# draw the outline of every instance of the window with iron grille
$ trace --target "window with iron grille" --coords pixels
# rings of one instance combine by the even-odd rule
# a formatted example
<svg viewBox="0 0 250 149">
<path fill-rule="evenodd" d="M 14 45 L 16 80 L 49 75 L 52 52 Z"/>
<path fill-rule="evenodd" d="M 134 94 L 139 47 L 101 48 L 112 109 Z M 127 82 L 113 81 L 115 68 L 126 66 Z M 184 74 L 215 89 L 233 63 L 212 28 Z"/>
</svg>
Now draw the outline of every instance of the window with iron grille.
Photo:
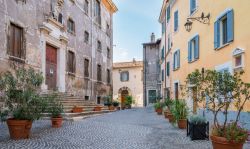
<svg viewBox="0 0 250 149">
<path fill-rule="evenodd" d="M 84 33 L 84 41 L 85 43 L 89 43 L 89 34 L 86 30 Z"/>
<path fill-rule="evenodd" d="M 98 81 L 102 81 L 102 69 L 101 65 L 98 64 L 97 67 L 97 79 Z"/>
<path fill-rule="evenodd" d="M 75 53 L 71 51 L 68 51 L 68 59 L 67 64 L 68 72 L 71 73 L 75 73 L 76 71 L 76 64 Z"/>
<path fill-rule="evenodd" d="M 111 82 L 111 76 L 110 71 L 111 70 L 107 69 L 107 83 L 110 84 Z"/>
<path fill-rule="evenodd" d="M 8 44 L 8 54 L 11 56 L 22 59 L 25 59 L 25 54 L 24 41 L 23 28 L 20 27 L 12 23 L 11 23 L 9 27 Z"/>
<path fill-rule="evenodd" d="M 86 59 L 84 61 L 84 75 L 85 77 L 89 77 L 89 61 L 90 60 Z"/>
<path fill-rule="evenodd" d="M 68 32 L 74 34 L 75 32 L 75 22 L 71 19 L 69 17 L 67 25 L 68 27 Z"/>
</svg>

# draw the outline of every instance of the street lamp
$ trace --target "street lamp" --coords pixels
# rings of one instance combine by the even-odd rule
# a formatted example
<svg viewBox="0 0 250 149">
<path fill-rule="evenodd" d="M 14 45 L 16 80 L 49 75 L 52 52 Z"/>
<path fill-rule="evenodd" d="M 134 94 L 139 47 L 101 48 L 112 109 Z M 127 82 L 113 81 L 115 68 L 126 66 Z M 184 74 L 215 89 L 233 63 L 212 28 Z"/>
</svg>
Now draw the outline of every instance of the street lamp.
<svg viewBox="0 0 250 149">
<path fill-rule="evenodd" d="M 186 31 L 190 32 L 191 31 L 193 22 L 191 21 L 197 21 L 203 24 L 209 24 L 210 20 L 210 13 L 209 13 L 205 16 L 203 12 L 202 13 L 200 17 L 191 17 L 187 18 L 187 21 L 184 26 L 185 26 L 186 30 Z"/>
</svg>

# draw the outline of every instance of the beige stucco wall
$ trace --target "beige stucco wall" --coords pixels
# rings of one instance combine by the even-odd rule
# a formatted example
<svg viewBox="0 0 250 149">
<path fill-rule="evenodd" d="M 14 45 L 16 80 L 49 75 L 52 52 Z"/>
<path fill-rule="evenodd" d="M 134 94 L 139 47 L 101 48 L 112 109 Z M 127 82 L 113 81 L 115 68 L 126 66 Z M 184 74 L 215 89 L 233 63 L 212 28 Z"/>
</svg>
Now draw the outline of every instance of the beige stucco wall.
<svg viewBox="0 0 250 149">
<path fill-rule="evenodd" d="M 113 99 L 116 100 L 118 99 L 119 102 L 121 102 L 121 98 L 119 94 L 119 89 L 125 87 L 129 88 L 130 95 L 132 96 L 135 101 L 135 104 L 131 105 L 134 107 L 143 107 L 143 84 L 142 73 L 143 67 L 141 66 L 139 67 L 121 68 L 113 68 Z M 125 82 L 121 82 L 120 79 L 120 74 L 119 70 L 122 71 L 128 71 L 129 73 L 129 81 Z"/>
</svg>

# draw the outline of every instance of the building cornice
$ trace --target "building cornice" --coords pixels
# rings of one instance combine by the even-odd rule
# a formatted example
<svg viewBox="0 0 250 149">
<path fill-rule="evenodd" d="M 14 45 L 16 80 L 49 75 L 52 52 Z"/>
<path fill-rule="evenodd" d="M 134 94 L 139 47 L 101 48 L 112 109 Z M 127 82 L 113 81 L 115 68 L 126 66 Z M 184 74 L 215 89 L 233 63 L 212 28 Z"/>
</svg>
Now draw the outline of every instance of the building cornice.
<svg viewBox="0 0 250 149">
<path fill-rule="evenodd" d="M 113 14 L 114 13 L 118 11 L 118 9 L 112 0 L 102 0 L 102 2 L 105 6 L 110 12 L 111 13 Z"/>
<path fill-rule="evenodd" d="M 166 8 L 166 4 L 170 1 L 168 0 L 163 0 L 163 2 L 160 14 L 158 22 L 159 21 L 161 24 L 163 22 L 164 16 L 165 15 L 164 11 Z"/>
</svg>

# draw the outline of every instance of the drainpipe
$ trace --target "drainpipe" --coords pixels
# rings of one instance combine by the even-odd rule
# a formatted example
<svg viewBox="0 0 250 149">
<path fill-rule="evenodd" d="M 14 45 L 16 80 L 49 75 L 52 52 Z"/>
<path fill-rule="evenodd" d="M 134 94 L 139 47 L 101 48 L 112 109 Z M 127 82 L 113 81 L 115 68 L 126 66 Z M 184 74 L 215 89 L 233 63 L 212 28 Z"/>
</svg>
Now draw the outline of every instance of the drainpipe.
<svg viewBox="0 0 250 149">
<path fill-rule="evenodd" d="M 94 22 L 93 15 L 93 10 L 92 12 L 93 8 L 93 3 L 92 2 L 94 1 L 90 1 L 91 8 L 90 6 L 91 10 L 90 13 L 91 27 L 91 50 L 92 48 L 91 53 L 91 76 L 90 80 L 91 84 L 90 83 L 91 87 L 91 98 L 93 98 L 93 84 L 94 80 L 93 75 L 93 66 L 94 68 L 93 63 L 93 50 L 94 52 L 93 43 L 93 20 Z"/>
</svg>

